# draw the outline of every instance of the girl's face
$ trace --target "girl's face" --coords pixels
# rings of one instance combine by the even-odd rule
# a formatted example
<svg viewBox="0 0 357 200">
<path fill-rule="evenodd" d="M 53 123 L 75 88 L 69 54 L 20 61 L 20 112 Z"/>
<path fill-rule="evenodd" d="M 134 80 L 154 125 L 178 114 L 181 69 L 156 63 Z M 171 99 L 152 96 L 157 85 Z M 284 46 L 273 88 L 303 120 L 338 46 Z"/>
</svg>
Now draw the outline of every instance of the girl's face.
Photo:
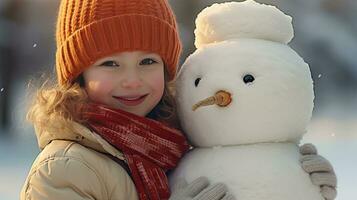
<svg viewBox="0 0 357 200">
<path fill-rule="evenodd" d="M 158 103 L 163 96 L 165 80 L 164 79 L 164 62 L 158 54 L 139 51 L 134 51 L 132 52 L 124 52 L 115 54 L 98 60 L 91 66 L 85 70 L 83 74 L 85 82 L 85 88 L 89 96 L 90 100 L 99 103 L 106 105 L 110 107 L 124 110 L 140 116 L 146 116 Z"/>
</svg>

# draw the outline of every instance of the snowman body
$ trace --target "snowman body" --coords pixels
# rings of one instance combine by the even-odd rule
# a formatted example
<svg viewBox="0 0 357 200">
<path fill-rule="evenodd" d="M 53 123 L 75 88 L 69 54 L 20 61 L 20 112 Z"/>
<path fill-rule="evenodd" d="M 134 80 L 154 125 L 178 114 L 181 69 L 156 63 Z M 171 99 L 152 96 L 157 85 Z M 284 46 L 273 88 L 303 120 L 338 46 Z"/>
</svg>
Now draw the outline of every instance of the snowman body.
<svg viewBox="0 0 357 200">
<path fill-rule="evenodd" d="M 170 180 L 173 184 L 179 178 L 184 178 L 190 182 L 201 176 L 205 176 L 215 183 L 220 182 L 225 183 L 228 187 L 229 191 L 238 199 L 243 200 L 260 200 L 264 199 L 285 200 L 323 200 L 318 187 L 312 184 L 308 174 L 304 172 L 300 165 L 299 160 L 298 146 L 293 143 L 266 143 L 262 144 L 256 144 L 226 147 L 204 148 L 197 148 L 186 155 Z"/>
<path fill-rule="evenodd" d="M 201 176 L 207 176 L 212 183 L 223 182 L 228 186 L 230 192 L 239 200 L 323 200 L 318 186 L 313 185 L 307 173 L 303 170 L 299 161 L 299 141 L 306 132 L 306 128 L 311 118 L 314 98 L 313 83 L 309 66 L 288 44 L 293 37 L 292 19 L 274 7 L 250 1 L 216 4 L 202 11 L 196 19 L 196 51 L 188 57 L 181 68 L 176 81 L 176 98 L 179 116 L 183 130 L 195 148 L 186 154 L 169 178 L 170 185 L 174 186 L 178 178 L 184 178 L 189 182 Z M 230 96 L 230 101 L 223 106 L 217 103 L 193 109 L 193 105 L 198 105 L 204 99 L 212 99 L 219 90 Z"/>
</svg>

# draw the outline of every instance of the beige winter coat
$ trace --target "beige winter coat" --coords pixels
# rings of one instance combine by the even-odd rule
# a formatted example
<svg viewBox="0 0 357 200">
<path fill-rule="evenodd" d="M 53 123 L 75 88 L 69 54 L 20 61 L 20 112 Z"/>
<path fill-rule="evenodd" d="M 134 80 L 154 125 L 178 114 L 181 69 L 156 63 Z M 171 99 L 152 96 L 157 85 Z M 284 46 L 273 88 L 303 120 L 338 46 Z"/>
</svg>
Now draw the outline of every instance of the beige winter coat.
<svg viewBox="0 0 357 200">
<path fill-rule="evenodd" d="M 107 154 L 111 155 L 120 159 L 124 160 L 122 153 L 117 150 L 112 146 L 96 134 L 80 124 L 72 122 L 76 132 L 67 132 L 60 128 L 52 127 L 46 131 L 41 132 L 36 130 L 39 145 L 42 151 L 35 160 L 22 189 L 20 199 L 25 200 L 82 200 L 86 199 L 107 200 L 137 200 L 138 196 L 135 187 L 131 178 L 123 167 L 111 159 Z"/>
</svg>

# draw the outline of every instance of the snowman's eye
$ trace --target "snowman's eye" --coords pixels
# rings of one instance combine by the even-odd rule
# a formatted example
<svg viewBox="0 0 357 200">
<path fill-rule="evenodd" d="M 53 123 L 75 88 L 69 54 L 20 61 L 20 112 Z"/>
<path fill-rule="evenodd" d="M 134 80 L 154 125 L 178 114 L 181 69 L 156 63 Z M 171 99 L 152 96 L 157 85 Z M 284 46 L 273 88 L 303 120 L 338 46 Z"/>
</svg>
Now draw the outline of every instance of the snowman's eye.
<svg viewBox="0 0 357 200">
<path fill-rule="evenodd" d="M 195 81 L 195 87 L 197 87 L 201 79 L 202 78 L 197 78 Z"/>
<path fill-rule="evenodd" d="M 244 76 L 243 79 L 244 83 L 247 83 L 245 84 L 253 82 L 255 80 L 254 76 L 253 76 L 249 74 L 248 74 Z"/>
</svg>

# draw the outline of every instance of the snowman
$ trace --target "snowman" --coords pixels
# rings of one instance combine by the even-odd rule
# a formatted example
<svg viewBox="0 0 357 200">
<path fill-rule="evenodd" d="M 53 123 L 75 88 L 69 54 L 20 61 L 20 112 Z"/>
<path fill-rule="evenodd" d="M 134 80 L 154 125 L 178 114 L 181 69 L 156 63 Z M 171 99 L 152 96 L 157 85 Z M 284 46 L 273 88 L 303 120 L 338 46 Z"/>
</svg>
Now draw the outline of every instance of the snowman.
<svg viewBox="0 0 357 200">
<path fill-rule="evenodd" d="M 299 160 L 300 156 L 298 144 L 305 132 L 312 115 L 314 95 L 311 75 L 308 64 L 292 49 L 287 45 L 293 38 L 292 19 L 273 6 L 261 4 L 250 0 L 243 2 L 232 2 L 213 5 L 203 10 L 196 19 L 195 41 L 196 51 L 187 58 L 178 75 L 176 96 L 179 116 L 181 120 L 181 125 L 189 140 L 196 148 L 187 154 L 170 177 L 170 184 L 174 185 L 177 180 L 184 177 L 189 183 L 202 175 L 213 181 L 225 183 L 236 198 L 240 200 L 260 200 L 264 199 L 279 200 L 323 200 L 318 186 L 313 185 L 308 175 L 302 168 Z"/>
</svg>

